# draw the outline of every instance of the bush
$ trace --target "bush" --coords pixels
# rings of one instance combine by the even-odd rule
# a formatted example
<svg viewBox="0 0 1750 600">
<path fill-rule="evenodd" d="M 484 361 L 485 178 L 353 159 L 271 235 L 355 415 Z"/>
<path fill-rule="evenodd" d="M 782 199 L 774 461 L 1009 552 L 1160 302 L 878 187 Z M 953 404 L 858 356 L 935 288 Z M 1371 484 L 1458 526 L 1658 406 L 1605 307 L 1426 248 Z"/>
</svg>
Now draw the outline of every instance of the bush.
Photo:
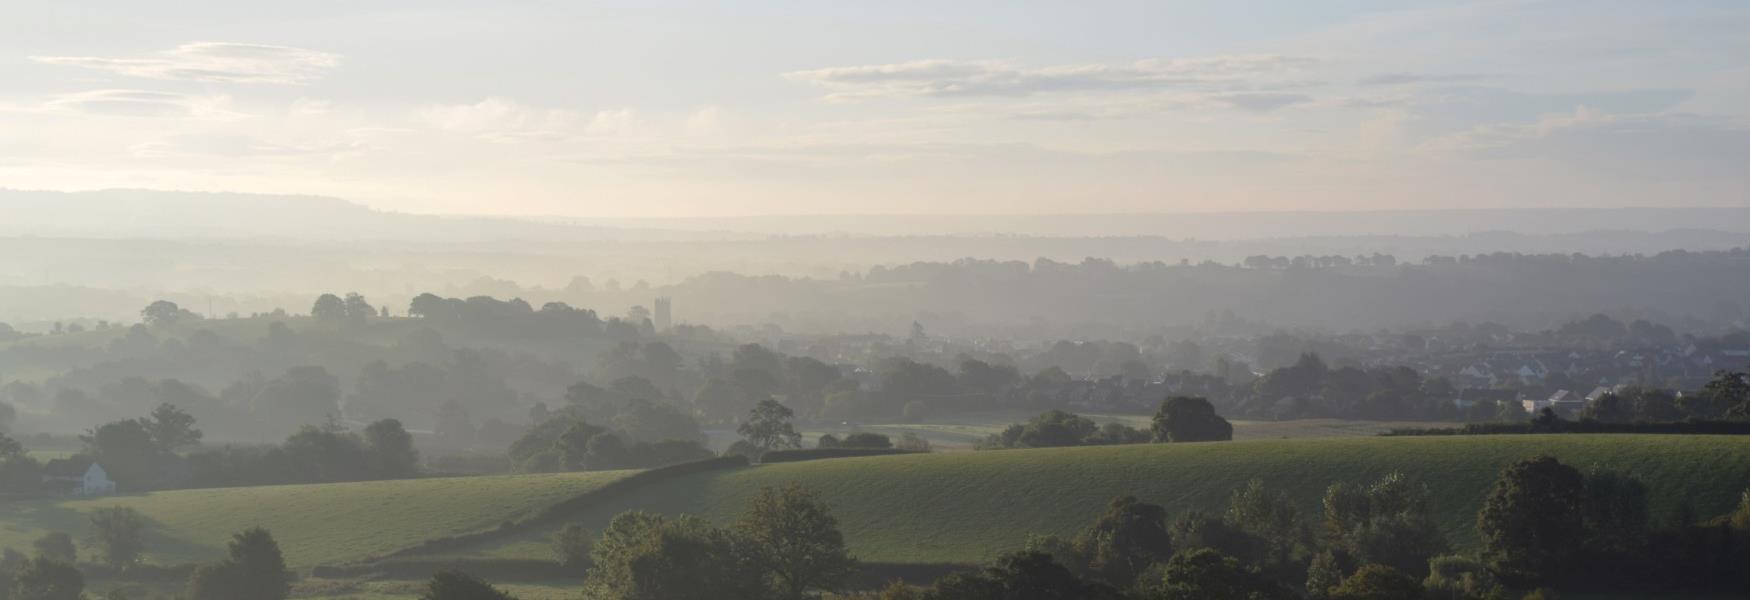
<svg viewBox="0 0 1750 600">
<path fill-rule="evenodd" d="M 468 574 L 453 570 L 444 570 L 434 574 L 428 583 L 426 592 L 420 596 L 420 600 L 515 600 L 515 598 Z"/>
<path fill-rule="evenodd" d="M 1509 600 L 1509 595 L 1507 591 L 1482 563 L 1472 558 L 1460 556 L 1444 556 L 1429 560 L 1429 574 L 1422 584 L 1430 600 Z"/>
<path fill-rule="evenodd" d="M 587 569 L 590 565 L 589 558 L 592 545 L 592 539 L 587 529 L 577 524 L 570 524 L 565 527 L 554 537 L 553 550 L 557 559 L 567 570 L 581 572 Z"/>
<path fill-rule="evenodd" d="M 1146 596 L 1152 600 L 1202 600 L 1218 598 L 1243 598 L 1249 600 L 1285 600 L 1295 597 L 1293 593 L 1270 581 L 1256 571 L 1241 564 L 1238 560 L 1207 548 L 1178 552 L 1165 564 L 1163 580 Z"/>
<path fill-rule="evenodd" d="M 112 568 L 123 570 L 137 562 L 144 549 L 144 535 L 145 521 L 137 512 L 130 508 L 122 507 L 111 507 L 98 510 L 90 515 L 89 520 L 104 563 Z"/>
<path fill-rule="evenodd" d="M 1329 600 L 1400 600 L 1420 598 L 1423 594 L 1423 588 L 1416 580 L 1388 566 L 1376 564 L 1370 564 L 1362 567 L 1329 592 Z"/>
<path fill-rule="evenodd" d="M 11 599 L 16 600 L 82 600 L 85 582 L 83 574 L 74 566 L 40 557 L 29 561 L 16 575 L 11 588 Z"/>
<path fill-rule="evenodd" d="M 1002 432 L 988 436 L 977 444 L 978 449 L 1035 448 L 1140 443 L 1149 441 L 1150 435 L 1118 423 L 1112 423 L 1102 427 L 1098 426 L 1090 419 L 1060 410 L 1051 410 L 1034 417 L 1026 423 L 1011 425 Z"/>
<path fill-rule="evenodd" d="M 58 562 L 71 564 L 77 562 L 77 551 L 72 537 L 63 532 L 52 532 L 39 538 L 33 542 L 33 547 L 38 557 L 45 557 Z"/>
</svg>

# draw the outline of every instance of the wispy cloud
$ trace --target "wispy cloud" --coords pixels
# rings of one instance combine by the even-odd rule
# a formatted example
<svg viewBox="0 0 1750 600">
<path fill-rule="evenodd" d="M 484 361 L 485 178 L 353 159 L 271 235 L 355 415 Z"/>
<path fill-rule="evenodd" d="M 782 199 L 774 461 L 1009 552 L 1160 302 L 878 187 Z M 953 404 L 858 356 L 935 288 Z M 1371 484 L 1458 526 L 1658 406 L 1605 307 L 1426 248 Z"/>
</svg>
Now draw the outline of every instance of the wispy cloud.
<svg viewBox="0 0 1750 600">
<path fill-rule="evenodd" d="M 135 156 L 152 158 L 175 157 L 275 158 L 292 158 L 310 156 L 334 156 L 363 149 L 363 144 L 355 141 L 312 143 L 284 143 L 268 141 L 245 135 L 223 134 L 193 134 L 174 136 L 133 146 L 129 149 Z"/>
<path fill-rule="evenodd" d="M 60 95 L 48 101 L 44 107 L 51 112 L 73 112 L 98 115 L 148 117 L 234 117 L 239 115 L 230 109 L 230 98 L 226 96 L 203 96 L 166 92 L 125 89 L 103 89 Z"/>
<path fill-rule="evenodd" d="M 1311 96 L 1302 94 L 1261 92 L 1235 93 L 1214 95 L 1209 98 L 1216 102 L 1230 107 L 1253 112 L 1268 112 L 1294 105 L 1310 103 L 1314 100 Z"/>
<path fill-rule="evenodd" d="M 1742 178 L 1743 166 L 1750 158 L 1750 131 L 1722 118 L 1680 114 L 1616 114 L 1582 106 L 1568 112 L 1545 115 L 1531 123 L 1490 125 L 1431 140 L 1427 145 L 1430 149 L 1450 151 L 1469 158 L 1501 160 L 1546 160 L 1601 174 L 1662 179 L 1695 178 Z"/>
<path fill-rule="evenodd" d="M 1402 72 L 1384 73 L 1361 78 L 1357 81 L 1357 85 L 1368 86 L 1385 86 L 1404 85 L 1424 83 L 1444 83 L 1474 81 L 1479 78 L 1475 75 L 1459 74 L 1439 75 Z"/>
<path fill-rule="evenodd" d="M 1185 89 L 1202 87 L 1244 85 L 1246 77 L 1304 68 L 1316 62 L 1311 58 L 1276 55 L 1245 55 L 1170 59 L 1150 59 L 1122 65 L 1094 64 L 1061 65 L 1033 68 L 1021 67 L 998 61 L 959 61 L 934 59 L 889 64 L 825 68 L 785 73 L 787 79 L 811 83 L 833 91 L 829 98 L 904 97 L 1023 96 L 1052 93 Z"/>
<path fill-rule="evenodd" d="M 46 56 L 31 56 L 31 60 L 41 63 L 95 69 L 126 76 L 167 80 L 298 85 L 314 81 L 339 64 L 341 55 L 294 47 L 252 44 L 209 42 L 196 42 L 181 45 L 173 49 L 140 57 Z"/>
<path fill-rule="evenodd" d="M 490 97 L 476 103 L 430 106 L 414 111 L 413 120 L 428 127 L 454 134 L 474 136 L 494 141 L 555 140 L 585 135 L 613 135 L 631 132 L 642 124 L 637 113 L 631 109 L 607 110 L 589 113 L 563 109 L 544 109 L 529 106 L 507 98 Z"/>
</svg>

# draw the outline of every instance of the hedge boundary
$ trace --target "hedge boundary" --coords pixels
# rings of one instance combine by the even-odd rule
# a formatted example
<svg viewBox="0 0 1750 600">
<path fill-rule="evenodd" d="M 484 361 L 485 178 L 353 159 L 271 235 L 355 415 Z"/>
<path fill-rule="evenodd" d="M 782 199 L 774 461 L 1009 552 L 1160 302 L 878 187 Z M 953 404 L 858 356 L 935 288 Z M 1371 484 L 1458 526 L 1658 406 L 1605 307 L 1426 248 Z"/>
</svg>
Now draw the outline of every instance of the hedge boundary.
<svg viewBox="0 0 1750 600">
<path fill-rule="evenodd" d="M 452 559 L 400 560 L 366 564 L 315 567 L 311 577 L 322 579 L 379 579 L 422 580 L 441 570 L 454 569 L 494 581 L 524 581 L 583 580 L 588 569 L 573 571 L 553 560 L 456 558 Z M 858 564 L 857 569 L 846 582 L 846 589 L 876 589 L 896 580 L 918 585 L 927 585 L 949 573 L 976 568 L 976 566 L 950 563 L 907 563 L 865 562 Z"/>
<path fill-rule="evenodd" d="M 749 461 L 743 456 L 727 456 L 660 467 L 639 472 L 548 506 L 531 516 L 517 521 L 506 521 L 497 528 L 431 539 L 375 557 L 358 561 L 349 566 L 334 566 L 329 569 L 362 568 L 395 559 L 442 552 L 511 536 L 533 528 L 549 526 L 590 505 L 611 497 L 648 484 L 694 474 L 749 466 Z"/>
<path fill-rule="evenodd" d="M 1590 420 L 1570 421 L 1559 420 L 1550 422 L 1502 423 L 1473 423 L 1451 428 L 1412 428 L 1392 429 L 1378 434 L 1382 436 L 1423 436 L 1580 433 L 1589 434 L 1664 434 L 1687 435 L 1750 435 L 1750 421 L 1696 420 L 1692 421 L 1615 423 Z"/>
<path fill-rule="evenodd" d="M 846 458 L 872 456 L 881 456 L 924 453 L 920 451 L 886 448 L 815 448 L 813 449 L 776 450 L 765 452 L 760 459 L 761 464 L 793 462 L 838 458 Z"/>
<path fill-rule="evenodd" d="M 528 517 L 514 521 L 506 521 L 495 528 L 425 540 L 414 545 L 347 564 L 316 567 L 313 571 L 319 577 L 329 577 L 320 573 L 369 573 L 378 568 L 397 568 L 388 565 L 407 563 L 431 565 L 469 562 L 465 559 L 412 561 L 407 559 L 455 550 L 519 535 L 532 529 L 552 527 L 564 521 L 567 517 L 601 501 L 643 486 L 690 475 L 746 467 L 751 464 L 746 456 L 732 455 L 672 465 L 641 471 L 548 506 Z M 778 450 L 765 453 L 760 463 L 780 463 L 827 459 L 925 453 L 918 451 L 896 449 L 831 448 L 819 449 Z M 507 568 L 535 568 L 514 560 Z"/>
</svg>

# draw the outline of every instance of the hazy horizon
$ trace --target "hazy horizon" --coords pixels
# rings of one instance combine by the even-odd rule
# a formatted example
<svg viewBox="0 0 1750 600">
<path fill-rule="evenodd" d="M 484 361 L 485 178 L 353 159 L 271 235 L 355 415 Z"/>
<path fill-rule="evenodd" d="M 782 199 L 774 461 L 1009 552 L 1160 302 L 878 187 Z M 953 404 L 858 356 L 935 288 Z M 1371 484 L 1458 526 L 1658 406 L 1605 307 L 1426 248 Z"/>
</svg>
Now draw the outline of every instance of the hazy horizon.
<svg viewBox="0 0 1750 600">
<path fill-rule="evenodd" d="M 0 130 L 0 187 L 54 190 L 134 188 L 337 196 L 386 210 L 420 213 L 619 218 L 824 214 L 1015 215 L 1494 208 L 1750 206 L 1750 38 L 1750 7 L 1734 2 L 1358 2 L 1232 6 L 1184 2 L 1113 2 L 1070 8 L 981 3 L 918 7 L 774 2 L 727 7 L 695 2 L 473 7 L 448 4 L 239 7 L 207 0 L 161 7 L 111 2 L 96 6 L 26 5 L 0 26 Z"/>
</svg>

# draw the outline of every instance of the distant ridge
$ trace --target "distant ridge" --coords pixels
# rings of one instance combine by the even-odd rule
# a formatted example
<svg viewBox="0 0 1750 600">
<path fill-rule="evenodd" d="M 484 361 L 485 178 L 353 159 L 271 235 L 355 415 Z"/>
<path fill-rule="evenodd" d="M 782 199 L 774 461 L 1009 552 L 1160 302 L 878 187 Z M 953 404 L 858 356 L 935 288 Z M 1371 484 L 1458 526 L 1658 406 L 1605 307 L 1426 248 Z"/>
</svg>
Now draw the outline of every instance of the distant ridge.
<svg viewBox="0 0 1750 600">
<path fill-rule="evenodd" d="M 424 215 L 381 211 L 341 199 L 317 196 L 157 191 L 124 189 L 78 192 L 24 191 L 0 189 L 0 236 L 153 239 L 198 239 L 271 238 L 324 241 L 360 240 L 428 242 L 480 242 L 508 240 L 534 242 L 609 241 L 627 239 L 652 240 L 681 240 L 708 237 L 695 232 L 664 232 L 628 226 L 599 226 L 554 223 L 525 219 L 472 216 Z"/>
<path fill-rule="evenodd" d="M 1421 210 L 1019 215 L 787 215 L 699 218 L 629 218 L 444 216 L 386 212 L 341 199 L 317 196 L 124 190 L 77 192 L 0 190 L 0 236 L 124 238 L 260 238 L 458 242 L 514 240 L 523 242 L 736 240 L 774 236 L 940 236 L 1157 237 L 1206 240 L 1244 240 L 1357 236 L 1439 237 L 1498 232 L 1538 235 L 1617 231 L 1660 232 L 1679 230 L 1750 233 L 1750 207 L 1457 209 Z"/>
<path fill-rule="evenodd" d="M 1750 234 L 1750 207 L 1691 207 L 1669 208 L 1636 207 L 1624 208 L 1431 209 L 1415 210 L 1001 215 L 816 215 L 697 218 L 608 219 L 554 218 L 549 221 L 598 226 L 630 226 L 689 231 L 731 231 L 766 234 L 845 235 L 1022 235 L 1056 237 L 1152 236 L 1214 240 L 1354 236 L 1450 236 L 1496 232 L 1542 235 L 1608 231 L 1659 232 L 1690 229 Z"/>
</svg>

